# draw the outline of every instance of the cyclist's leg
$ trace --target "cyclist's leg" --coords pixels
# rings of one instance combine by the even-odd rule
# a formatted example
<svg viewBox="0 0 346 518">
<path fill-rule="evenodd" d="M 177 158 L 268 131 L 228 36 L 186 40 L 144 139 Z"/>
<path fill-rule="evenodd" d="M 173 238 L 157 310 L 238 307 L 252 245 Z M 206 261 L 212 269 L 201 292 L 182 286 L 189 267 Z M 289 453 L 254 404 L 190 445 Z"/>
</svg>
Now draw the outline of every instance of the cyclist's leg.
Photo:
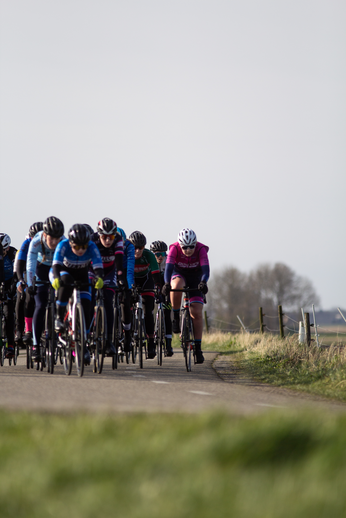
<svg viewBox="0 0 346 518">
<path fill-rule="evenodd" d="M 166 346 L 167 356 L 173 356 L 172 341 L 172 330 L 171 309 L 171 304 L 169 303 L 165 303 L 164 312 L 165 325 L 166 335 L 165 334 Z"/>
<path fill-rule="evenodd" d="M 113 305 L 114 289 L 107 288 L 107 278 L 105 282 L 104 295 L 104 302 L 106 317 L 107 324 L 107 328 L 106 347 L 105 354 L 109 356 L 115 356 L 116 352 L 115 346 L 113 342 L 112 336 L 114 321 L 114 310 Z"/>
<path fill-rule="evenodd" d="M 65 271 L 61 271 L 60 276 L 60 282 L 61 284 L 58 290 L 56 305 L 57 312 L 56 315 L 55 328 L 59 331 L 63 329 L 64 325 L 63 323 L 68 302 L 69 299 L 72 294 L 73 290 L 73 285 L 74 279 L 72 275 Z"/>
<path fill-rule="evenodd" d="M 181 292 L 171 292 L 171 302 L 173 310 L 173 332 L 179 335 L 180 331 L 180 310 L 182 294 Z M 171 285 L 172 289 L 182 289 L 186 284 L 185 278 L 180 275 L 173 272 L 171 281 Z"/>
<path fill-rule="evenodd" d="M 203 363 L 204 359 L 201 347 L 202 340 L 203 326 L 203 294 L 198 290 L 191 293 L 190 298 L 190 314 L 192 319 L 194 335 L 194 342 L 195 346 L 196 358 L 197 363 Z M 197 288 L 200 281 L 200 275 L 190 274 L 187 279 L 188 285 L 191 288 Z"/>
<path fill-rule="evenodd" d="M 17 288 L 17 293 L 15 309 L 16 323 L 15 342 L 19 342 L 21 341 L 24 330 L 24 312 L 25 298 L 25 294 L 20 291 Z"/>
<path fill-rule="evenodd" d="M 33 316 L 35 308 L 35 300 L 34 296 L 30 293 L 28 289 L 26 289 L 25 296 L 24 314 L 25 324 L 25 333 L 23 339 L 24 343 L 29 342 L 32 340 L 32 334 Z"/>
</svg>

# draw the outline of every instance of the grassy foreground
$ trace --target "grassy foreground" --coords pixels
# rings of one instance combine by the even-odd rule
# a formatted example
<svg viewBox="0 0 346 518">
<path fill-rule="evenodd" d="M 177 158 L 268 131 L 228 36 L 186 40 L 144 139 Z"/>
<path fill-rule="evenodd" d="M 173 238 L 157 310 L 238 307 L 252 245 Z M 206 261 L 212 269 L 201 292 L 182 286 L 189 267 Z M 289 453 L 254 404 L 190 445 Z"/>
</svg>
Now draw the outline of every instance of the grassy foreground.
<svg viewBox="0 0 346 518">
<path fill-rule="evenodd" d="M 99 416 L 66 416 L 0 412 L 0 471 L 1 517 L 22 518 L 72 517 L 77 518 L 101 517 L 152 518 L 208 518 L 212 516 L 245 518 L 340 517 L 346 515 L 346 495 L 343 487 L 346 474 L 346 416 L 331 414 L 313 414 L 271 413 L 249 418 L 217 414 L 194 416 L 161 415 Z"/>
</svg>

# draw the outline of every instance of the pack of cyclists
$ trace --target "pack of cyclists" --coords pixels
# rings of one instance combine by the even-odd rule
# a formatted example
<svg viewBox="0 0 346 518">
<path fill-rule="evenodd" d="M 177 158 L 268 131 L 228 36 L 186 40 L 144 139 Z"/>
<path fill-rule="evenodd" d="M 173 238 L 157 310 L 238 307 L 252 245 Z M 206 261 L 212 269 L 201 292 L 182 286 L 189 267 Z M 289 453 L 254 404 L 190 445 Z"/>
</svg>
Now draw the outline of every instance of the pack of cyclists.
<svg viewBox="0 0 346 518">
<path fill-rule="evenodd" d="M 197 363 L 203 363 L 204 357 L 202 352 L 203 312 L 204 296 L 208 290 L 207 284 L 209 277 L 208 247 L 197 241 L 196 232 L 186 227 L 179 232 L 177 241 L 169 246 L 162 240 L 153 241 L 147 249 L 147 237 L 140 231 L 136 230 L 127 237 L 125 232 L 113 219 L 106 217 L 98 222 L 95 233 L 90 225 L 80 223 L 72 225 L 65 239 L 63 222 L 58 218 L 50 215 L 44 222 L 35 222 L 29 228 L 29 232 L 18 251 L 12 246 L 10 236 L 0 232 L 0 300 L 3 304 L 7 344 L 6 357 L 10 358 L 14 353 L 14 343 L 33 341 L 33 361 L 40 361 L 40 340 L 44 327 L 44 318 L 50 284 L 56 292 L 56 332 L 62 329 L 68 301 L 71 296 L 75 280 L 81 284 L 81 299 L 87 330 L 91 324 L 95 290 L 103 289 L 108 334 L 105 354 L 112 357 L 116 352 L 112 339 L 113 315 L 113 300 L 115 288 L 121 292 L 121 316 L 124 338 L 124 350 L 130 353 L 132 346 L 132 308 L 138 290 L 142 295 L 145 324 L 148 343 L 147 359 L 153 359 L 157 355 L 154 340 L 154 313 L 155 299 L 164 301 L 165 336 L 167 356 L 173 356 L 172 333 L 180 333 L 179 318 L 182 292 L 170 291 L 188 286 L 194 290 L 190 297 L 190 312 L 193 324 Z M 83 363 L 90 364 L 90 355 L 87 347 Z"/>
</svg>

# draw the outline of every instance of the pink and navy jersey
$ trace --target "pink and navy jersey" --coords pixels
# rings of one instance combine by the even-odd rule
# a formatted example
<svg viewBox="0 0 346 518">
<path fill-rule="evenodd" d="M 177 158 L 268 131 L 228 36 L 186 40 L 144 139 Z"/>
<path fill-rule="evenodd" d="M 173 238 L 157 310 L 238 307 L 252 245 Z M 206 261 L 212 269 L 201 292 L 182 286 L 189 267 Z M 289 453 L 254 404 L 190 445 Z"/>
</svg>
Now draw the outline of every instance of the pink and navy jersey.
<svg viewBox="0 0 346 518">
<path fill-rule="evenodd" d="M 105 277 L 112 272 L 122 270 L 123 266 L 124 248 L 123 241 L 122 237 L 118 234 L 116 234 L 115 238 L 110 247 L 105 247 L 101 242 L 100 237 L 98 233 L 94 233 L 91 239 L 97 246 L 99 250 L 102 260 L 104 272 Z"/>
<path fill-rule="evenodd" d="M 188 257 L 184 254 L 180 246 L 179 241 L 170 245 L 166 263 L 165 275 L 164 279 L 165 283 L 169 283 L 173 272 L 184 274 L 201 274 L 201 280 L 207 282 L 209 278 L 209 272 L 210 274 L 208 255 L 209 247 L 199 242 L 197 242 L 195 249 L 192 255 Z"/>
</svg>

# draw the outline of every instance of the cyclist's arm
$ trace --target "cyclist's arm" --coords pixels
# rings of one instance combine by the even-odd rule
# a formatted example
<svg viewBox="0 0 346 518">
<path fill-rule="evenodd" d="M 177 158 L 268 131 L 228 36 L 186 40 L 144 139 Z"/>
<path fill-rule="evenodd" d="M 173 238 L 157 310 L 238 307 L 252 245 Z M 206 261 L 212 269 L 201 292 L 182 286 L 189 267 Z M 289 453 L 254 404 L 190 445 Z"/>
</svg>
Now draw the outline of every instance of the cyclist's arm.
<svg viewBox="0 0 346 518">
<path fill-rule="evenodd" d="M 29 246 L 28 254 L 27 258 L 26 267 L 27 282 L 28 286 L 33 286 L 33 281 L 35 277 L 37 262 L 38 258 L 38 254 L 41 249 L 41 231 L 33 238 Z"/>
<path fill-rule="evenodd" d="M 125 245 L 126 249 L 127 263 L 127 278 L 128 286 L 130 287 L 135 284 L 134 278 L 135 258 L 135 248 L 133 244 L 128 240 L 126 240 Z"/>
<path fill-rule="evenodd" d="M 201 281 L 207 282 L 209 278 L 210 274 L 209 262 L 208 258 L 207 249 L 206 247 L 202 247 L 199 254 L 199 258 L 202 272 Z"/>
</svg>

